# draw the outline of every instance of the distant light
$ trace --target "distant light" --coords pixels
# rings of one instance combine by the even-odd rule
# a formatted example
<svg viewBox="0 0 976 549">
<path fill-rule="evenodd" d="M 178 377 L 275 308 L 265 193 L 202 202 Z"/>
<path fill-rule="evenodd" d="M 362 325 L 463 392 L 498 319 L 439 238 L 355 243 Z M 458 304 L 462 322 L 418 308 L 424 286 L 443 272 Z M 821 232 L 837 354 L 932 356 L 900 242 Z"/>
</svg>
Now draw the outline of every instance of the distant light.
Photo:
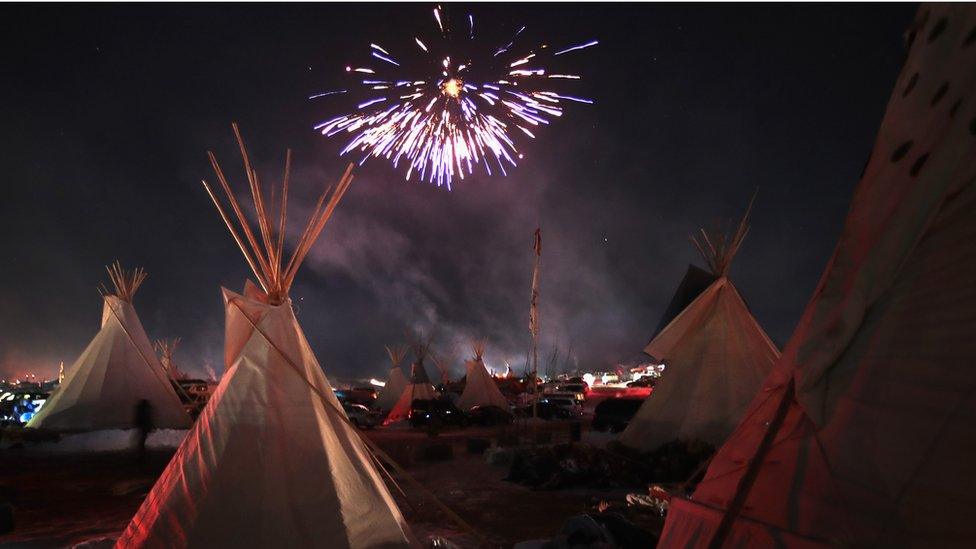
<svg viewBox="0 0 976 549">
<path fill-rule="evenodd" d="M 386 383 L 382 381 L 380 381 L 372 377 L 369 381 L 370 384 L 374 386 L 381 387 L 385 387 Z"/>
</svg>

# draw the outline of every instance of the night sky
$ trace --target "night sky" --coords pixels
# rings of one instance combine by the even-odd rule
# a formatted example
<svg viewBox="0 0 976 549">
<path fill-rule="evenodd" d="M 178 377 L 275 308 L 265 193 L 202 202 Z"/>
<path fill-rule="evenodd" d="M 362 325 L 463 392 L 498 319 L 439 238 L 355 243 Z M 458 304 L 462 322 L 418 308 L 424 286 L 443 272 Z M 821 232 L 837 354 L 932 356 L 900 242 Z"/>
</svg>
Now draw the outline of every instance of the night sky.
<svg viewBox="0 0 976 549">
<path fill-rule="evenodd" d="M 472 7 L 478 27 L 508 29 L 524 23 L 532 36 L 567 45 L 598 37 L 600 45 L 573 57 L 583 81 L 575 91 L 597 103 L 570 106 L 565 116 L 520 145 L 526 159 L 506 178 L 473 177 L 451 191 L 412 181 L 382 162 L 367 162 L 304 266 L 291 293 L 301 323 L 327 374 L 336 381 L 383 375 L 387 367 L 382 344 L 402 342 L 409 330 L 433 331 L 435 351 L 464 358 L 471 338 L 488 338 L 488 366 L 521 368 L 529 342 L 527 326 L 534 229 L 542 223 L 542 354 L 557 346 L 582 368 L 605 368 L 642 350 L 689 262 L 701 263 L 687 236 L 703 224 L 740 215 L 758 186 L 751 230 L 732 268 L 732 278 L 775 343 L 785 344 L 828 259 L 902 60 L 902 33 L 915 11 L 914 5 L 477 5 Z M 249 271 L 199 182 L 212 177 L 205 152 L 213 149 L 242 191 L 245 187 L 229 123 L 239 121 L 260 172 L 270 181 L 280 174 L 286 147 L 294 150 L 293 198 L 297 218 L 324 184 L 337 179 L 346 161 L 336 156 L 344 141 L 326 139 L 311 130 L 314 123 L 339 113 L 335 104 L 306 97 L 336 87 L 343 68 L 376 41 L 388 49 L 413 52 L 414 31 L 432 32 L 431 5 L 189 6 L 3 6 L 0 11 L 3 180 L 0 198 L 0 375 L 54 374 L 61 359 L 69 367 L 97 330 L 102 306 L 96 287 L 107 280 L 103 266 L 116 259 L 150 272 L 134 303 L 151 338 L 182 337 L 180 367 L 200 375 L 208 364 L 221 372 L 224 315 L 219 286 L 240 290 Z"/>
</svg>

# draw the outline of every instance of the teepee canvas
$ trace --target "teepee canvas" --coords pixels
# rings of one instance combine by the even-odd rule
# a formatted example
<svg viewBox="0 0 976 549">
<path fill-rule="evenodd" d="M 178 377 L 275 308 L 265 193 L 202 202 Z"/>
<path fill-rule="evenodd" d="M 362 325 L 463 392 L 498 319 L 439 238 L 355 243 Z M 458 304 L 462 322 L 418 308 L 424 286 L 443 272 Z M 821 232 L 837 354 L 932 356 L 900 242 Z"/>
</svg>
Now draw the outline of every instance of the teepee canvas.
<svg viewBox="0 0 976 549">
<path fill-rule="evenodd" d="M 411 366 L 411 375 L 410 382 L 404 388 L 399 398 L 388 414 L 385 422 L 390 423 L 407 419 L 414 400 L 431 400 L 437 398 L 437 394 L 431 383 L 423 363 L 429 350 L 429 343 L 415 342 L 412 347 L 416 359 Z"/>
<path fill-rule="evenodd" d="M 734 429 L 759 386 L 779 356 L 779 352 L 755 319 L 728 276 L 728 269 L 747 232 L 748 210 L 736 232 L 729 238 L 704 231 L 694 240 L 716 279 L 672 320 L 645 348 L 645 352 L 667 365 L 662 377 L 620 437 L 621 443 L 645 451 L 652 451 L 673 439 L 700 440 L 719 445 Z"/>
<path fill-rule="evenodd" d="M 407 385 L 407 381 L 400 364 L 406 352 L 406 348 L 402 346 L 387 346 L 386 350 L 391 362 L 392 366 L 384 386 L 372 406 L 380 410 L 391 410 L 396 404 L 403 393 L 404 389 Z"/>
<path fill-rule="evenodd" d="M 100 330 L 74 364 L 66 371 L 64 380 L 49 400 L 29 422 L 26 427 L 70 431 L 133 428 L 135 407 L 144 399 L 150 403 L 153 422 L 157 428 L 187 429 L 191 420 L 185 412 L 165 370 L 157 358 L 132 304 L 133 297 L 146 276 L 142 268 L 126 273 L 117 262 L 107 268 L 115 291 L 103 290 L 103 310 Z"/>
<path fill-rule="evenodd" d="M 509 403 L 502 394 L 494 380 L 489 374 L 482 359 L 485 348 L 484 342 L 476 342 L 473 347 L 474 355 L 473 359 L 466 362 L 466 381 L 465 388 L 461 396 L 455 403 L 460 410 L 468 410 L 473 407 L 490 405 L 499 407 L 507 411 L 509 407 Z"/>
<path fill-rule="evenodd" d="M 696 298 L 710 286 L 716 280 L 716 276 L 711 272 L 689 264 L 686 272 L 667 307 L 661 317 L 651 339 L 657 336 L 679 314 Z"/>
<path fill-rule="evenodd" d="M 248 283 L 242 294 L 223 290 L 226 314 L 225 373 L 201 415 L 119 540 L 117 547 L 295 547 L 352 548 L 403 547 L 412 545 L 411 535 L 359 433 L 347 420 L 295 317 L 288 292 L 296 272 L 351 182 L 349 169 L 331 193 L 323 192 L 289 262 L 283 257 L 288 181 L 287 161 L 277 220 L 271 219 L 258 178 L 251 169 L 242 140 L 235 126 L 258 218 L 259 235 L 255 237 L 213 155 L 210 160 L 241 227 L 237 229 L 208 184 L 207 189 L 262 287 Z"/>
<path fill-rule="evenodd" d="M 715 456 L 691 500 L 673 498 L 660 547 L 976 547 L 976 437 L 973 430 L 976 417 L 976 286 L 976 8 L 971 4 L 922 4 L 908 32 L 908 55 L 889 102 L 868 164 L 856 189 L 836 249 L 782 357 L 758 392 L 739 426 Z"/>
</svg>

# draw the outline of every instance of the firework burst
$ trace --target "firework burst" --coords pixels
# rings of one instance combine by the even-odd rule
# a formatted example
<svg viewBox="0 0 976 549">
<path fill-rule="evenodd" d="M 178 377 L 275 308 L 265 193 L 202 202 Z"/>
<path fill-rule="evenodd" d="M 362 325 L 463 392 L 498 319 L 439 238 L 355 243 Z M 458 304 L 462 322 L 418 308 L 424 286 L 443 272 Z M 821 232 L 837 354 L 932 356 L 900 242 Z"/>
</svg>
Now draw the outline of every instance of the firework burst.
<svg viewBox="0 0 976 549">
<path fill-rule="evenodd" d="M 549 70 L 556 58 L 595 46 L 596 40 L 556 47 L 544 43 L 525 49 L 518 42 L 526 27 L 520 27 L 504 45 L 488 49 L 478 45 L 474 16 L 463 18 L 463 29 L 453 29 L 444 11 L 439 7 L 433 9 L 434 39 L 414 35 L 402 54 L 394 54 L 376 42 L 369 45 L 369 62 L 347 65 L 345 71 L 352 84 L 346 89 L 314 94 L 310 99 L 344 95 L 356 99 L 352 111 L 316 124 L 315 129 L 328 137 L 343 135 L 352 136 L 339 155 L 361 154 L 360 165 L 372 158 L 384 158 L 397 167 L 405 163 L 407 181 L 416 174 L 419 179 L 451 188 L 453 181 L 482 168 L 486 174 L 504 174 L 521 159 L 516 139 L 535 138 L 536 129 L 563 115 L 566 102 L 591 104 L 592 100 L 565 94 L 560 89 L 581 79 L 578 74 Z"/>
</svg>

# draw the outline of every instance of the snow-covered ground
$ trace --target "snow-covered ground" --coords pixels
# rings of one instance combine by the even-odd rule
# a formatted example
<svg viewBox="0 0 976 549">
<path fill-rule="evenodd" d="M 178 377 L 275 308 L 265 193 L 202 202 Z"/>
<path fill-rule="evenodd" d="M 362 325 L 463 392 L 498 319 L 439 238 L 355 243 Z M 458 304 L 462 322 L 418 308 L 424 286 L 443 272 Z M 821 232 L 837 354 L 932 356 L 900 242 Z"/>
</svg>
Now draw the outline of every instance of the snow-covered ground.
<svg viewBox="0 0 976 549">
<path fill-rule="evenodd" d="M 134 429 L 113 429 L 63 435 L 56 441 L 48 441 L 32 443 L 25 443 L 23 447 L 15 450 L 21 452 L 35 454 L 55 455 L 112 452 L 124 451 L 134 449 L 137 443 L 138 431 Z M 187 430 L 160 429 L 151 432 L 147 439 L 147 447 L 152 450 L 174 449 L 178 447 L 188 432 Z"/>
</svg>

